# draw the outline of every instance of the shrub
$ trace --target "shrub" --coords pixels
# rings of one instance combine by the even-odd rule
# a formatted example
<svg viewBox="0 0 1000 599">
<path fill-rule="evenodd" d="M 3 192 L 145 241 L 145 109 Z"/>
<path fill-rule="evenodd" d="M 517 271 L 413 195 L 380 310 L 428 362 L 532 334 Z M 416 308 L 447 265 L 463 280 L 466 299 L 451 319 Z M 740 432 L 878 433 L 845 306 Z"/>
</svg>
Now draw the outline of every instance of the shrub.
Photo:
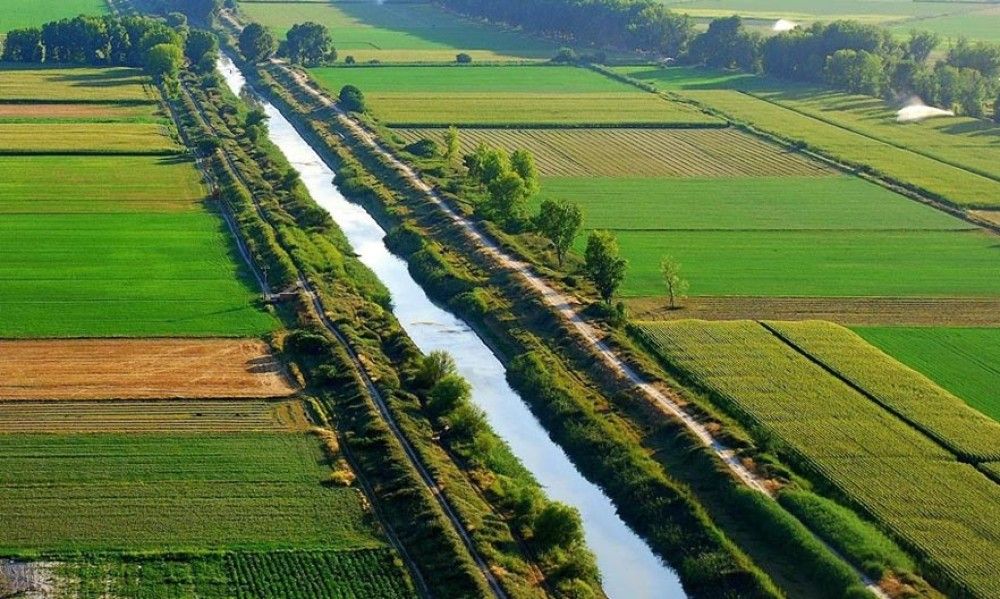
<svg viewBox="0 0 1000 599">
<path fill-rule="evenodd" d="M 424 158 L 432 158 L 440 155 L 441 151 L 439 144 L 433 140 L 427 139 L 421 139 L 405 146 L 404 150 L 416 156 Z"/>
<path fill-rule="evenodd" d="M 456 55 L 456 62 L 460 64 L 467 64 L 471 63 L 473 59 L 469 54 L 465 53 L 460 53 Z"/>
<path fill-rule="evenodd" d="M 339 103 L 344 110 L 361 113 L 365 112 L 367 108 L 364 96 L 360 89 L 352 85 L 346 85 L 340 90 L 339 97 Z"/>
</svg>

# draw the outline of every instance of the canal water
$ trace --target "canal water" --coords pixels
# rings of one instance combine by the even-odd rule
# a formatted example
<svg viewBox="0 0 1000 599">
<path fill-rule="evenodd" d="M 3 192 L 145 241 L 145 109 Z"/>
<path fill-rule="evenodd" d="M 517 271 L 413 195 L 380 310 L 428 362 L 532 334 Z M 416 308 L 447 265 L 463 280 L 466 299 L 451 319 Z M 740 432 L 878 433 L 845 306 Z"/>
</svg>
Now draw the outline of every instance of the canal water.
<svg viewBox="0 0 1000 599">
<path fill-rule="evenodd" d="M 433 302 L 410 274 L 404 261 L 389 252 L 384 243 L 386 233 L 364 208 L 347 200 L 333 184 L 334 173 L 278 109 L 265 99 L 257 96 L 269 119 L 269 137 L 297 171 L 314 200 L 329 213 L 342 230 L 362 262 L 373 271 L 391 293 L 395 316 L 418 347 L 425 352 L 445 350 L 455 358 L 459 373 L 471 384 L 473 401 L 484 410 L 490 425 L 542 485 L 550 497 L 576 507 L 581 512 L 587 542 L 596 555 L 606 594 L 614 599 L 685 598 L 678 578 L 618 516 L 611 501 L 602 490 L 581 475 L 561 447 L 554 443 L 520 397 L 507 382 L 503 365 L 476 333 L 459 318 Z M 248 86 L 245 78 L 229 57 L 222 55 L 218 67 L 230 89 L 238 95 Z"/>
</svg>

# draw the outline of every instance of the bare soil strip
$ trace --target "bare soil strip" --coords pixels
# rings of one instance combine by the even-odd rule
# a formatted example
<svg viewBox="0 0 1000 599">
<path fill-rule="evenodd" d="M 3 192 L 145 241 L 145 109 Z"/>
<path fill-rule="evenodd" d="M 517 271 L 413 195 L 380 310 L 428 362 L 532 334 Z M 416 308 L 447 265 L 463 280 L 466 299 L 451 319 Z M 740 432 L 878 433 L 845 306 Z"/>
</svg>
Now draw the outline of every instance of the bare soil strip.
<svg viewBox="0 0 1000 599">
<path fill-rule="evenodd" d="M 74 340 L 0 341 L 0 400 L 48 400 L 270 398 L 288 396 L 296 392 L 280 361 L 274 357 L 266 343 L 250 339 L 81 339 Z"/>
<path fill-rule="evenodd" d="M 698 297 L 685 300 L 681 309 L 669 310 L 666 298 L 656 297 L 626 299 L 631 315 L 638 320 L 675 320 L 682 319 L 727 320 L 763 319 L 772 320 L 825 320 L 844 325 L 872 325 L 997 326 L 1000 322 L 1000 298 L 908 298 L 886 297 L 810 298 L 784 297 Z"/>
<path fill-rule="evenodd" d="M 300 400 L 254 400 L 172 400 L 54 401 L 20 401 L 0 402 L 0 434 L 32 434 L 127 433 L 131 434 L 154 433 L 225 433 L 248 432 L 305 431 L 311 426 Z"/>
</svg>

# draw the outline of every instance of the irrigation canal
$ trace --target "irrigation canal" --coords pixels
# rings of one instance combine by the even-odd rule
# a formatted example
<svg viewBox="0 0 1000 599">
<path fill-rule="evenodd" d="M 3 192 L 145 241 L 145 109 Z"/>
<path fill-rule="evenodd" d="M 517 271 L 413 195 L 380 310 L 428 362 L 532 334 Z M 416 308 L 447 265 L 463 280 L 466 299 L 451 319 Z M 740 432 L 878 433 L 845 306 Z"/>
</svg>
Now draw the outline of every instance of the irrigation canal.
<svg viewBox="0 0 1000 599">
<path fill-rule="evenodd" d="M 587 543 L 596 554 L 606 594 L 613 599 L 679 599 L 685 597 L 678 578 L 617 515 L 613 504 L 600 488 L 584 478 L 559 446 L 553 442 L 523 401 L 507 382 L 504 366 L 472 329 L 458 317 L 432 302 L 410 274 L 404 261 L 389 252 L 384 243 L 386 233 L 362 207 L 347 200 L 333 184 L 334 172 L 277 108 L 264 98 L 257 96 L 269 119 L 269 137 L 297 171 L 314 200 L 329 213 L 342 230 L 362 262 L 372 270 L 392 294 L 394 315 L 422 352 L 445 350 L 454 357 L 460 373 L 472 386 L 474 402 L 485 411 L 489 423 L 546 490 L 549 496 L 579 509 L 583 519 Z M 235 64 L 226 56 L 221 57 L 218 67 L 230 90 L 239 95 L 247 86 L 247 82 Z"/>
</svg>

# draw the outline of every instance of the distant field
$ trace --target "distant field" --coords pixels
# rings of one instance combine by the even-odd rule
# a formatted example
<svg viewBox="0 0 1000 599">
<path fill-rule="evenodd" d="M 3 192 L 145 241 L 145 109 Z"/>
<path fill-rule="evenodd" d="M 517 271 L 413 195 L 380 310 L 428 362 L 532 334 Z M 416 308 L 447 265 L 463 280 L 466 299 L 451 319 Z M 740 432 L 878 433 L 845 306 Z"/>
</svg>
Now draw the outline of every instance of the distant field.
<svg viewBox="0 0 1000 599">
<path fill-rule="evenodd" d="M 1000 557 L 1000 487 L 908 425 L 799 354 L 760 325 L 750 321 L 719 323 L 681 321 L 672 323 L 641 323 L 637 332 L 659 351 L 664 362 L 710 393 L 715 402 L 742 421 L 780 442 L 783 452 L 808 471 L 832 485 L 924 559 L 935 565 L 935 574 L 967 589 L 971 596 L 994 597 L 1000 589 L 993 567 Z"/>
<path fill-rule="evenodd" d="M 387 124 L 401 125 L 496 124 L 608 124 L 641 123 L 704 124 L 719 121 L 689 106 L 669 101 L 588 70 L 574 67 L 526 66 L 474 67 L 439 66 L 435 67 L 330 67 L 310 69 L 311 74 L 334 95 L 346 84 L 355 85 L 363 91 L 375 115 Z"/>
<path fill-rule="evenodd" d="M 257 340 L 206 339 L 200 340 L 158 339 L 114 340 L 0 341 L 0 400 L 21 399 L 134 399 L 283 397 L 294 392 L 282 365 L 265 343 Z"/>
<path fill-rule="evenodd" d="M 69 401 L 0 401 L 0 434 L 25 434 L 44 433 L 55 434 L 110 433 L 136 435 L 142 434 L 237 433 L 265 432 L 270 433 L 279 431 L 303 432 L 311 426 L 305 415 L 301 401 L 293 399 L 281 401 L 251 399 L 235 400 L 222 399 L 165 401 L 161 400 L 104 400 L 91 402 Z"/>
<path fill-rule="evenodd" d="M 688 230 L 816 230 L 829 232 L 859 230 L 951 230 L 972 229 L 969 224 L 855 177 L 842 176 L 808 177 L 796 176 L 691 178 L 641 177 L 543 177 L 538 203 L 545 198 L 562 199 L 579 203 L 585 212 L 585 227 L 621 230 L 653 231 Z"/>
<path fill-rule="evenodd" d="M 155 104 L 83 103 L 79 104 L 27 103 L 0 104 L 0 123 L 34 123 L 38 124 L 71 122 L 80 123 L 108 123 L 129 122 L 140 123 L 147 122 L 168 123 L 167 118 Z"/>
<path fill-rule="evenodd" d="M 892 109 L 879 100 L 798 86 L 782 86 L 769 81 L 694 69 L 662 69 L 651 67 L 621 68 L 625 73 L 701 102 L 734 118 L 781 137 L 805 141 L 811 146 L 847 162 L 866 165 L 888 176 L 917 186 L 956 204 L 969 207 L 1000 207 L 1000 128 L 986 121 L 963 118 L 932 119 L 919 124 L 900 125 L 894 122 Z M 735 89 L 749 90 L 753 96 Z"/>
<path fill-rule="evenodd" d="M 256 306 L 256 293 L 246 278 L 245 267 L 233 253 L 231 236 L 220 217 L 206 212 L 180 212 L 152 214 L 104 214 L 98 218 L 84 214 L 9 214 L 0 216 L 0 289 L 0 337 L 153 336 L 255 336 L 272 330 L 277 321 Z"/>
<path fill-rule="evenodd" d="M 42 569 L 55 575 L 57 597 L 197 597 L 201 599 L 257 599 L 261 597 L 288 599 L 408 599 L 416 596 L 395 553 L 385 547 L 344 550 L 289 551 L 263 553 L 257 552 L 232 552 L 184 556 L 125 556 L 115 559 L 107 556 L 60 562 L 54 566 Z"/>
<path fill-rule="evenodd" d="M 665 4 L 678 11 L 701 17 L 718 17 L 736 14 L 750 18 L 775 20 L 782 18 L 809 22 L 819 20 L 853 19 L 869 22 L 887 22 L 916 17 L 926 17 L 970 10 L 974 8 L 960 3 L 940 2 L 915 2 L 909 0 L 702 0 L 664 0 Z"/>
<path fill-rule="evenodd" d="M 935 32 L 947 39 L 956 40 L 963 36 L 970 39 L 994 42 L 1000 42 L 1000 7 L 994 6 L 965 14 L 949 15 L 926 19 L 913 23 L 904 23 L 892 28 L 901 35 L 906 34 L 913 28 Z"/>
<path fill-rule="evenodd" d="M 109 68 L 105 69 L 81 67 L 77 68 L 56 68 L 6 69 L 0 70 L 0 101 L 23 101 L 28 100 L 62 102 L 67 103 L 123 101 L 134 102 L 156 102 L 155 92 L 149 87 L 148 79 L 138 69 L 120 68 Z"/>
<path fill-rule="evenodd" d="M 832 175 L 832 171 L 815 162 L 731 129 L 476 129 L 461 129 L 460 136 L 463 153 L 471 153 L 480 142 L 512 151 L 516 149 L 527 149 L 532 151 L 542 176 L 618 177 L 623 176 L 644 176 L 695 177 Z M 421 129 L 395 129 L 395 133 L 408 142 L 423 138 L 441 142 L 444 129 L 425 128 Z"/>
<path fill-rule="evenodd" d="M 93 550 L 172 550 L 222 548 L 356 548 L 382 545 L 377 532 L 367 520 L 358 490 L 322 486 L 329 473 L 316 438 L 306 433 L 220 435 L 0 435 L 0 526 L 5 530 L 0 546 L 2 552 Z"/>
<path fill-rule="evenodd" d="M 80 14 L 99 15 L 109 12 L 106 0 L 4 0 L 3 9 L 0 13 L 0 38 L 6 31 L 32 26 L 39 26 L 47 22 L 75 16 Z"/>
<path fill-rule="evenodd" d="M 674 256 L 683 266 L 684 275 L 690 282 L 691 295 L 778 296 L 991 296 L 1000 294 L 1000 248 L 993 237 L 979 232 L 893 231 L 847 231 L 835 234 L 823 231 L 619 231 L 617 235 L 624 255 L 630 260 L 630 269 L 622 291 L 625 296 L 661 296 L 665 293 L 659 271 L 659 263 L 663 256 Z M 577 251 L 583 251 L 582 239 L 577 245 Z"/>
<path fill-rule="evenodd" d="M 163 125 L 146 123 L 102 123 L 98 124 L 62 123 L 55 124 L 23 123 L 0 123 L 0 154 L 130 154 L 163 155 L 180 153 L 183 149 L 177 140 L 171 137 L 167 128 Z"/>
<path fill-rule="evenodd" d="M 961 400 L 916 371 L 903 365 L 845 328 L 827 322 L 805 321 L 792 323 L 767 323 L 787 342 L 807 354 L 843 379 L 866 390 L 881 405 L 965 460 L 978 462 L 1000 460 L 1000 424 L 972 409 Z"/>
<path fill-rule="evenodd" d="M 474 60 L 547 59 L 555 54 L 557 46 L 536 38 L 462 19 L 429 3 L 324 2 L 254 2 L 240 1 L 240 10 L 251 19 L 267 26 L 281 39 L 293 24 L 311 21 L 327 25 L 341 60 L 351 54 L 359 63 L 375 59 L 385 62 L 404 61 L 454 62 L 457 52 L 467 52 Z"/>
<path fill-rule="evenodd" d="M 201 182 L 201 177 L 192 160 L 175 157 L 128 156 L 0 156 L 0 214 L 21 213 L 76 213 L 200 211 L 207 193 Z"/>
<path fill-rule="evenodd" d="M 873 344 L 902 362 L 919 371 L 995 420 L 1000 421 L 1000 352 L 1000 328 L 944 328 L 862 327 L 855 329 L 857 333 Z"/>
</svg>

